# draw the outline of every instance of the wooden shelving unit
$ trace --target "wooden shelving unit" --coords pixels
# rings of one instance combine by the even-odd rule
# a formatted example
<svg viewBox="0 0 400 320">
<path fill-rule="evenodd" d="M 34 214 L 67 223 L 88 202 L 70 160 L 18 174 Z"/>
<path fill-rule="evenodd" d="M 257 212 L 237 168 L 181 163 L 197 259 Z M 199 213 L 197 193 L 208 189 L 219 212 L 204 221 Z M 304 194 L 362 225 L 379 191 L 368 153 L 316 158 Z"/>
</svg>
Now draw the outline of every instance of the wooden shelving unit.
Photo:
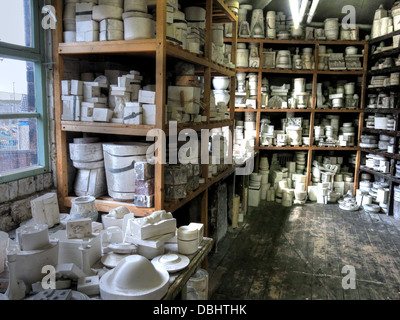
<svg viewBox="0 0 400 320">
<path fill-rule="evenodd" d="M 257 112 L 257 124 L 256 151 L 304 151 L 308 152 L 307 171 L 307 188 L 311 183 L 311 176 L 312 160 L 315 151 L 337 151 L 354 152 L 358 155 L 354 175 L 355 179 L 354 184 L 354 193 L 358 185 L 358 174 L 361 156 L 361 150 L 359 146 L 364 116 L 365 101 L 366 97 L 365 93 L 367 81 L 367 72 L 369 48 L 367 41 L 330 41 L 308 40 L 286 40 L 238 38 L 237 43 L 255 43 L 259 44 L 260 68 L 238 68 L 237 72 L 257 73 L 259 86 L 257 100 L 258 102 L 257 109 L 236 108 L 235 112 Z M 260 146 L 260 124 L 261 116 L 266 113 L 288 113 L 286 112 L 303 113 L 310 115 L 310 136 L 311 146 L 288 147 L 268 147 Z M 313 96 L 311 108 L 305 109 L 276 109 L 262 108 L 261 103 L 261 82 L 264 77 L 271 78 L 277 77 L 281 78 L 286 77 L 289 79 L 303 77 L 312 78 L 312 96 Z M 355 147 L 331 147 L 317 146 L 313 145 L 314 141 L 314 129 L 315 119 L 317 114 L 338 114 L 343 113 L 348 117 L 352 116 L 358 119 L 360 124 L 357 131 L 357 139 L 355 142 Z M 316 108 L 316 103 L 317 83 L 321 81 L 321 77 L 328 78 L 331 76 L 336 76 L 345 80 L 349 75 L 354 81 L 356 77 L 362 77 L 360 97 L 360 105 L 358 109 L 324 109 Z M 312 47 L 314 52 L 315 69 L 311 70 L 271 69 L 266 69 L 262 67 L 263 48 L 272 48 L 276 50 L 286 50 L 293 47 Z M 319 54 L 319 48 L 322 44 L 328 47 L 335 47 L 339 46 L 343 53 L 346 46 L 355 46 L 359 48 L 359 52 L 363 49 L 363 69 L 354 71 L 322 71 L 317 69 Z M 225 42 L 230 43 L 232 39 L 226 37 Z M 334 48 L 334 52 L 341 52 L 336 50 Z"/>
<path fill-rule="evenodd" d="M 211 58 L 212 48 L 212 23 L 232 23 L 233 30 L 237 31 L 237 17 L 228 7 L 223 0 L 180 1 L 182 8 L 186 6 L 200 6 L 206 9 L 206 26 L 204 56 L 194 54 L 166 40 L 167 8 L 167 0 L 158 0 L 156 11 L 156 39 L 122 41 L 109 41 L 62 43 L 63 31 L 63 2 L 53 0 L 53 5 L 56 9 L 58 22 L 57 29 L 53 31 L 54 83 L 57 156 L 57 178 L 59 201 L 62 210 L 71 206 L 72 195 L 68 194 L 67 149 L 67 132 L 105 134 L 138 137 L 145 137 L 151 129 L 160 129 L 168 134 L 168 125 L 165 118 L 167 83 L 167 63 L 179 61 L 185 61 L 196 65 L 196 72 L 204 77 L 204 93 L 205 115 L 210 119 L 209 101 L 212 77 L 218 75 L 222 75 L 235 78 L 237 71 L 213 62 Z M 156 72 L 156 111 L 157 117 L 155 126 L 137 126 L 121 124 L 81 122 L 61 121 L 62 106 L 61 99 L 61 80 L 63 80 L 65 58 L 77 58 L 87 60 L 103 56 L 109 56 L 118 60 L 119 57 L 132 57 L 130 68 L 135 64 L 134 58 L 142 58 L 153 59 Z M 208 190 L 211 186 L 234 172 L 234 168 L 230 166 L 216 177 L 208 178 L 208 165 L 202 165 L 202 175 L 206 182 L 196 190 L 180 201 L 165 203 L 164 198 L 164 164 L 155 164 L 155 199 L 154 208 L 139 208 L 130 203 L 115 201 L 107 197 L 97 199 L 96 203 L 97 209 L 101 212 L 108 212 L 112 209 L 122 205 L 128 207 L 138 217 L 147 215 L 154 211 L 163 209 L 173 212 L 177 210 L 197 196 L 202 196 L 201 220 L 204 224 L 207 236 L 208 220 Z M 209 121 L 199 124 L 178 124 L 178 132 L 188 127 L 198 131 L 228 126 L 233 131 L 234 115 L 234 99 L 235 81 L 231 81 L 231 92 L 230 119 L 222 121 Z M 236 37 L 232 41 L 232 62 L 236 64 Z"/>
<path fill-rule="evenodd" d="M 371 174 L 376 178 L 380 180 L 383 179 L 389 183 L 389 188 L 388 215 L 393 215 L 394 187 L 400 184 L 400 178 L 395 177 L 395 165 L 397 161 L 400 161 L 400 157 L 398 145 L 400 140 L 399 139 L 400 103 L 400 85 L 392 85 L 384 87 L 377 87 L 369 88 L 367 83 L 366 90 L 366 98 L 367 100 L 367 95 L 372 93 L 377 94 L 381 92 L 389 93 L 390 91 L 395 92 L 397 101 L 395 109 L 369 108 L 365 108 L 365 114 L 373 114 L 377 113 L 384 114 L 391 114 L 394 116 L 396 123 L 395 131 L 366 128 L 363 128 L 363 133 L 370 135 L 387 135 L 394 138 L 394 153 L 390 153 L 377 149 L 362 148 L 361 151 L 364 154 L 370 154 L 379 155 L 387 158 L 391 161 L 390 173 L 386 173 L 378 172 L 365 166 L 361 166 L 359 170 L 360 175 L 363 172 Z M 369 57 L 368 66 L 369 71 L 367 72 L 368 80 L 374 76 L 385 75 L 389 76 L 392 72 L 400 72 L 400 66 L 376 70 L 371 70 L 372 66 L 380 59 L 388 57 L 397 57 L 400 52 L 400 47 L 375 53 L 374 49 L 382 40 L 387 46 L 391 45 L 394 35 L 400 35 L 400 31 L 395 31 L 395 32 L 376 38 L 370 40 L 369 43 L 371 53 Z"/>
</svg>

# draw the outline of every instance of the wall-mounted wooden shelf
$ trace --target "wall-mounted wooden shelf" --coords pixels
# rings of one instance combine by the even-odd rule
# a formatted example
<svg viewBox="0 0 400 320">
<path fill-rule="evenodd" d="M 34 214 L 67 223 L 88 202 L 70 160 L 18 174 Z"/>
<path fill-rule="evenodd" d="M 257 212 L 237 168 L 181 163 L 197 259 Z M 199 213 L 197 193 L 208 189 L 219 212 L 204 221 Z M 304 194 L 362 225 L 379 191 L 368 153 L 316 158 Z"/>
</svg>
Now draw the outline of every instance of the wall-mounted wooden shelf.
<svg viewBox="0 0 400 320">
<path fill-rule="evenodd" d="M 166 121 L 167 83 L 167 64 L 172 65 L 176 62 L 183 61 L 196 65 L 196 73 L 204 77 L 204 101 L 205 107 L 203 115 L 207 116 L 207 122 L 199 123 L 179 123 L 177 129 L 179 131 L 189 128 L 199 132 L 204 129 L 228 127 L 233 131 L 234 117 L 234 81 L 231 81 L 231 110 L 229 119 L 218 121 L 210 121 L 209 98 L 212 87 L 212 77 L 218 75 L 228 76 L 232 79 L 236 76 L 236 70 L 216 63 L 211 59 L 212 49 L 212 23 L 232 23 L 233 30 L 237 31 L 237 17 L 229 8 L 223 0 L 217 0 L 179 1 L 182 7 L 197 5 L 206 9 L 206 24 L 204 56 L 187 51 L 167 40 L 166 34 L 167 16 L 167 0 L 158 0 L 156 10 L 156 39 L 62 43 L 63 33 L 63 1 L 52 0 L 52 4 L 56 9 L 58 22 L 57 29 L 53 31 L 53 54 L 55 63 L 54 74 L 54 87 L 56 130 L 57 160 L 57 177 L 59 201 L 62 211 L 71 206 L 72 197 L 68 192 L 68 172 L 67 165 L 68 157 L 67 132 L 102 134 L 119 136 L 146 137 L 151 129 L 159 129 L 169 135 Z M 155 72 L 156 100 L 156 122 L 154 126 L 139 125 L 139 126 L 112 123 L 99 123 L 67 121 L 61 121 L 62 108 L 61 95 L 61 82 L 64 78 L 64 60 L 70 58 L 81 59 L 87 61 L 96 61 L 106 55 L 108 60 L 118 62 L 129 61 L 128 68 L 132 68 L 144 58 L 154 60 Z M 155 163 L 155 199 L 153 208 L 139 208 L 130 203 L 115 201 L 108 197 L 103 197 L 96 200 L 96 205 L 99 212 L 107 212 L 119 206 L 125 206 L 140 217 L 148 215 L 155 211 L 164 209 L 174 212 L 197 196 L 201 196 L 201 221 L 205 226 L 205 232 L 207 236 L 208 224 L 208 189 L 213 185 L 234 172 L 233 167 L 208 180 L 208 165 L 201 165 L 201 176 L 207 181 L 186 198 L 172 204 L 164 202 L 164 164 Z M 236 64 L 236 41 L 235 36 L 232 42 L 232 63 Z M 119 59 L 126 57 L 130 59 Z"/>
<path fill-rule="evenodd" d="M 313 151 L 356 151 L 356 152 L 360 150 L 360 148 L 356 147 L 343 147 L 323 146 L 287 146 L 283 147 L 275 146 L 268 147 L 264 146 L 260 146 L 259 148 L 258 146 L 258 150 L 262 150 L 291 151 L 300 151 L 298 150 Z"/>
<path fill-rule="evenodd" d="M 96 207 L 99 212 L 108 212 L 113 209 L 115 209 L 121 206 L 125 206 L 126 207 L 137 217 L 144 217 L 150 215 L 153 211 L 154 213 L 155 208 L 140 208 L 133 205 L 133 203 L 116 201 L 110 198 L 106 197 L 102 197 L 98 199 L 97 198 L 95 203 Z M 70 208 L 72 203 L 71 201 L 76 197 L 70 196 L 68 196 L 64 198 L 64 206 L 68 208 Z"/>
<path fill-rule="evenodd" d="M 386 92 L 392 90 L 390 91 L 394 91 L 397 90 L 399 86 L 397 85 L 392 85 L 388 86 L 374 87 L 367 88 L 369 93 L 376 93 L 381 91 L 385 91 Z"/>
<path fill-rule="evenodd" d="M 267 108 L 257 109 L 235 108 L 235 112 L 251 112 L 272 113 L 285 113 L 289 112 L 300 113 L 308 113 L 312 112 L 319 113 L 360 113 L 364 111 L 363 109 L 345 109 L 341 108 L 329 109 L 314 109 L 310 108 L 302 109 L 269 109 Z"/>
<path fill-rule="evenodd" d="M 273 69 L 263 68 L 262 67 L 261 72 L 265 73 L 269 73 L 274 74 L 274 73 L 278 74 L 282 74 L 291 75 L 291 74 L 296 75 L 311 75 L 315 72 L 317 71 L 313 70 L 301 70 L 283 69 Z"/>
<path fill-rule="evenodd" d="M 146 136 L 151 129 L 157 128 L 154 126 L 140 125 L 134 126 L 136 125 L 118 124 L 112 123 L 90 122 L 68 121 L 61 121 L 62 131 L 69 132 L 95 133 L 100 134 L 126 135 L 133 136 Z"/>
<path fill-rule="evenodd" d="M 388 158 L 390 161 L 390 173 L 385 174 L 380 172 L 377 172 L 365 166 L 360 168 L 360 173 L 369 173 L 380 179 L 382 178 L 389 182 L 389 186 L 388 215 L 393 215 L 394 187 L 394 183 L 400 183 L 400 178 L 395 177 L 395 162 L 400 160 L 400 156 L 398 153 L 399 135 L 398 131 L 399 125 L 400 101 L 397 99 L 397 104 L 394 109 L 370 108 L 365 108 L 365 114 L 371 114 L 378 113 L 387 115 L 392 114 L 395 118 L 396 127 L 394 131 L 368 128 L 363 128 L 363 134 L 376 135 L 379 139 L 379 135 L 387 135 L 394 138 L 394 153 L 388 153 L 388 152 L 376 149 L 361 148 L 362 154 L 372 154 L 382 156 Z M 368 63 L 370 71 L 367 72 L 369 79 L 373 76 L 380 75 L 389 74 L 393 72 L 400 72 L 400 67 L 397 66 L 390 68 L 372 71 L 371 69 L 375 64 L 378 59 L 392 56 L 397 58 L 397 56 L 400 52 L 400 48 L 393 48 L 393 49 L 371 54 Z M 400 85 L 375 88 L 369 88 L 367 83 L 365 93 L 367 100 L 367 95 L 371 93 L 389 92 L 389 91 L 397 93 L 397 98 L 400 90 Z M 382 41 L 392 41 L 392 37 L 396 35 L 400 35 L 400 30 L 390 34 L 370 40 L 369 43 L 370 46 L 375 46 Z"/>
<path fill-rule="evenodd" d="M 388 74 L 396 72 L 400 72 L 400 66 L 396 66 L 394 67 L 387 68 L 376 70 L 372 70 L 368 71 L 368 75 L 374 76 Z"/>
<path fill-rule="evenodd" d="M 365 110 L 361 109 L 348 109 L 342 108 L 324 109 L 320 109 L 318 108 L 314 110 L 316 111 L 314 112 L 319 113 L 361 113 Z"/>
<path fill-rule="evenodd" d="M 388 153 L 388 152 L 377 149 L 375 149 L 361 148 L 361 151 L 366 153 L 370 153 L 376 155 L 381 155 L 381 156 L 393 159 L 400 161 L 400 154 Z"/>
<path fill-rule="evenodd" d="M 310 128 L 309 137 L 312 144 L 314 137 L 314 125 L 318 114 L 345 114 L 344 120 L 349 121 L 357 119 L 360 124 L 363 124 L 365 103 L 365 93 L 367 81 L 368 49 L 368 42 L 364 41 L 330 41 L 308 40 L 290 40 L 238 38 L 237 43 L 255 43 L 259 44 L 260 67 L 256 68 L 238 68 L 237 72 L 258 73 L 258 92 L 257 99 L 258 103 L 256 109 L 238 108 L 234 109 L 235 113 L 254 112 L 257 114 L 256 123 L 257 131 L 256 135 L 255 150 L 267 152 L 284 151 L 304 151 L 308 153 L 306 170 L 307 174 L 307 187 L 311 184 L 312 166 L 313 158 L 315 152 L 331 151 L 344 152 L 353 152 L 357 154 L 357 161 L 355 167 L 355 184 L 354 193 L 358 185 L 358 177 L 357 173 L 359 169 L 361 153 L 359 146 L 360 138 L 362 131 L 362 125 L 356 128 L 356 139 L 354 147 L 294 146 L 286 146 L 284 147 L 272 146 L 265 147 L 260 144 L 260 125 L 262 117 L 268 114 L 278 117 L 282 114 L 288 113 L 305 114 L 303 116 L 310 120 Z M 273 69 L 262 68 L 263 49 L 270 48 L 274 50 L 286 50 L 290 47 L 301 47 L 309 46 L 313 48 L 315 65 L 318 66 L 319 52 L 320 45 L 329 46 L 334 46 L 334 52 L 344 52 L 346 46 L 357 46 L 360 53 L 363 49 L 362 66 L 362 70 L 339 70 L 335 71 L 329 70 L 325 71 L 315 69 L 311 70 Z M 312 102 L 310 107 L 306 109 L 278 109 L 262 108 L 261 97 L 262 79 L 269 76 L 273 79 L 276 78 L 286 78 L 291 82 L 294 78 L 302 77 L 307 78 L 309 83 L 312 81 Z M 356 82 L 356 78 L 361 77 L 361 91 L 357 93 L 361 96 L 358 109 L 320 109 L 316 108 L 317 100 L 317 83 L 326 80 L 330 80 L 331 76 L 340 79 L 351 79 L 351 81 Z M 232 39 L 226 38 L 225 42 L 230 43 Z"/>
<path fill-rule="evenodd" d="M 144 40 L 136 40 L 108 41 L 86 42 L 64 43 L 60 43 L 58 51 L 59 55 L 88 55 L 93 54 L 97 55 L 102 54 L 118 54 L 133 55 L 138 54 L 142 55 L 146 53 L 154 57 L 157 49 L 157 43 L 156 39 L 146 39 Z M 179 46 L 167 41 L 166 42 L 166 53 L 167 57 L 172 57 L 205 67 L 212 68 L 214 71 L 227 76 L 234 76 L 237 71 L 215 63 L 201 55 L 197 55 L 189 51 L 183 49 Z"/>
<path fill-rule="evenodd" d="M 395 114 L 400 113 L 400 109 L 382 108 L 367 108 L 363 111 L 366 113 L 391 113 Z"/>
<path fill-rule="evenodd" d="M 199 188 L 191 193 L 184 199 L 183 199 L 176 201 L 166 202 L 165 210 L 169 211 L 170 212 L 174 212 L 189 202 L 209 188 L 216 183 L 222 180 L 233 173 L 236 170 L 232 167 L 230 167 L 223 172 L 214 177 L 210 179 L 207 179 L 207 182 L 199 187 Z"/>
<path fill-rule="evenodd" d="M 333 45 L 344 46 L 349 45 L 364 46 L 368 43 L 363 40 L 339 40 L 335 41 L 323 40 L 297 40 L 293 39 L 283 40 L 263 38 L 262 39 L 246 38 L 237 38 L 237 43 L 258 43 L 278 45 L 318 45 L 316 44 L 325 45 Z M 224 41 L 228 43 L 232 42 L 232 38 L 225 38 Z"/>
<path fill-rule="evenodd" d="M 371 55 L 371 60 L 375 60 L 374 61 L 378 60 L 382 58 L 390 57 L 391 56 L 400 54 L 400 47 L 396 48 L 395 48 L 378 52 Z"/>
<path fill-rule="evenodd" d="M 399 133 L 395 131 L 387 130 L 375 129 L 367 128 L 363 128 L 363 132 L 365 133 L 372 134 L 380 134 L 392 136 L 397 136 Z"/>
<path fill-rule="evenodd" d="M 400 30 L 398 30 L 383 36 L 377 37 L 370 40 L 369 41 L 369 45 L 372 46 L 372 45 L 377 44 L 383 41 L 389 40 L 390 39 L 394 37 L 392 36 L 400 35 Z"/>
<path fill-rule="evenodd" d="M 309 108 L 303 109 L 274 109 L 265 108 L 258 110 L 263 113 L 285 113 L 289 112 L 300 113 L 306 113 L 313 112 L 314 109 Z"/>
<path fill-rule="evenodd" d="M 376 171 L 372 169 L 366 167 L 362 167 L 361 169 L 360 167 L 360 172 L 365 172 L 384 179 L 390 181 L 400 184 L 400 178 L 398 178 L 394 177 L 391 173 L 384 173 Z"/>
<path fill-rule="evenodd" d="M 361 76 L 365 73 L 361 70 L 362 71 L 356 70 L 358 71 L 340 70 L 342 71 L 318 71 L 318 74 L 323 75 L 336 75 L 341 76 L 352 75 Z"/>
</svg>

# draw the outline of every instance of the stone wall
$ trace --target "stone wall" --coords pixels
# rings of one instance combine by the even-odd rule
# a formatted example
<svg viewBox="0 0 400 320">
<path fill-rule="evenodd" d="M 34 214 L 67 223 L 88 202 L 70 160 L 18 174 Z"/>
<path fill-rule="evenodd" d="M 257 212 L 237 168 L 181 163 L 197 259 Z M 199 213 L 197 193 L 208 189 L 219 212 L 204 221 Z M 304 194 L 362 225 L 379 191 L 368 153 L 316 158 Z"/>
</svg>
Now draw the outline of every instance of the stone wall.
<svg viewBox="0 0 400 320">
<path fill-rule="evenodd" d="M 30 201 L 48 192 L 56 192 L 54 188 L 53 176 L 52 173 L 46 173 L 31 177 L 26 178 L 19 180 L 6 183 L 0 185 L 0 231 L 8 232 L 18 227 L 21 222 L 28 220 L 32 218 Z"/>
</svg>

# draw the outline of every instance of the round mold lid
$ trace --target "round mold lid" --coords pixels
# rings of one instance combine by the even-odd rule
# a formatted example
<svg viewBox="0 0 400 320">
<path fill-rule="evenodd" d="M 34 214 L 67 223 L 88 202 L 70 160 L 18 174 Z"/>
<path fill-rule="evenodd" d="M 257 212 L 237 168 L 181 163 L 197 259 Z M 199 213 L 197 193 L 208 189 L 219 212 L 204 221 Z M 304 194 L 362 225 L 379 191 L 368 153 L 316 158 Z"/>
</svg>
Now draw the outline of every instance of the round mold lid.
<svg viewBox="0 0 400 320">
<path fill-rule="evenodd" d="M 164 255 L 155 257 L 151 262 L 156 266 L 160 266 L 169 272 L 172 273 L 182 270 L 188 266 L 190 262 L 189 258 L 183 255 L 174 253 L 169 253 Z"/>
</svg>

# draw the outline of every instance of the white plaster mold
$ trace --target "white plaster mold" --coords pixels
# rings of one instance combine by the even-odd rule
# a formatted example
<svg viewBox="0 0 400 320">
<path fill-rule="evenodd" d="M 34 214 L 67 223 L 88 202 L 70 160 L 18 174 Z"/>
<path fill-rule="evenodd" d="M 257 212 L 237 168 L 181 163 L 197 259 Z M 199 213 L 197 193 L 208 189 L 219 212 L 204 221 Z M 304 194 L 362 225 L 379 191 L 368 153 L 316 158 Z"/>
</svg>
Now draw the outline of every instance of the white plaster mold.
<svg viewBox="0 0 400 320">
<path fill-rule="evenodd" d="M 84 254 L 90 266 L 96 263 L 101 257 L 101 238 L 99 233 L 93 233 L 91 237 L 83 239 L 68 239 L 66 230 L 59 230 L 50 237 L 54 238 L 59 240 L 59 249 L 58 264 L 73 263 L 80 267 L 83 271 L 84 267 Z"/>
<path fill-rule="evenodd" d="M 176 219 L 173 218 L 172 214 L 165 211 L 157 211 L 147 217 L 138 219 L 131 220 L 130 229 L 132 236 L 138 239 L 144 240 L 158 236 L 170 233 L 174 233 L 176 229 Z"/>
<path fill-rule="evenodd" d="M 169 274 L 165 269 L 154 266 L 150 261 L 143 257 L 138 255 L 133 255 L 124 259 L 118 264 L 116 268 L 106 273 L 100 280 L 100 292 L 102 300 L 159 300 L 166 294 L 169 286 Z"/>
<path fill-rule="evenodd" d="M 100 291 L 99 286 L 100 280 L 99 276 L 92 276 L 90 277 L 83 277 L 78 279 L 77 287 L 77 291 L 78 291 L 85 294 L 89 296 L 99 295 Z"/>
<path fill-rule="evenodd" d="M 186 256 L 174 253 L 169 253 L 164 255 L 156 257 L 152 259 L 152 263 L 157 266 L 160 266 L 166 270 L 171 273 L 177 272 L 182 270 L 188 266 L 190 262 L 190 259 Z"/>
<path fill-rule="evenodd" d="M 49 193 L 42 196 L 31 201 L 31 210 L 33 219 L 35 223 L 40 224 L 46 224 L 50 228 L 55 225 L 60 223 L 60 214 L 57 196 L 55 193 Z"/>
<path fill-rule="evenodd" d="M 77 220 L 72 220 L 67 222 L 67 238 L 70 239 L 81 239 L 88 238 L 92 236 L 92 220 L 90 219 L 81 219 Z"/>
</svg>

